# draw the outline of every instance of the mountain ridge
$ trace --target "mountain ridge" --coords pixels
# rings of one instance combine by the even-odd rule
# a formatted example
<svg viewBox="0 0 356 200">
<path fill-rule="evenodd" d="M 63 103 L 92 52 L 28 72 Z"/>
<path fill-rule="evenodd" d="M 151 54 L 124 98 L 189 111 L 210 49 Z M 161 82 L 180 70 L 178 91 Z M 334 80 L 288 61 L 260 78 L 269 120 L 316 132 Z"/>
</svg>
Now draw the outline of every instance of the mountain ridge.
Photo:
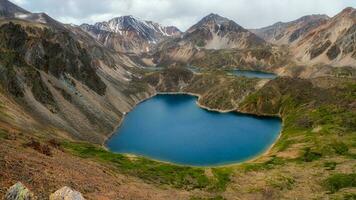
<svg viewBox="0 0 356 200">
<path fill-rule="evenodd" d="M 251 30 L 267 41 L 278 46 L 286 45 L 290 47 L 290 51 L 294 56 L 295 63 L 304 65 L 307 64 L 311 65 L 326 64 L 336 66 L 356 66 L 355 30 L 356 18 L 356 12 L 355 8 L 349 7 L 344 9 L 333 17 L 329 17 L 325 15 L 313 15 L 305 16 L 291 22 L 279 23 L 264 28 Z"/>
<path fill-rule="evenodd" d="M 175 38 L 159 44 L 154 54 L 154 62 L 158 64 L 162 63 L 165 64 L 171 61 L 178 62 L 189 63 L 196 59 L 204 59 L 205 56 L 209 60 L 209 55 L 212 51 L 227 50 L 238 50 L 268 47 L 270 45 L 253 33 L 239 25 L 234 21 L 216 14 L 212 13 L 203 18 L 195 24 L 190 27 L 180 38 Z"/>
<path fill-rule="evenodd" d="M 100 42 L 105 45 L 118 51 L 125 52 L 133 52 L 138 53 L 147 52 L 151 50 L 153 45 L 158 43 L 167 37 L 176 37 L 180 35 L 181 31 L 177 28 L 173 26 L 161 26 L 160 24 L 150 21 L 144 21 L 130 15 L 113 18 L 110 21 L 98 22 L 93 25 L 85 24 L 79 25 L 82 29 L 90 34 Z"/>
<path fill-rule="evenodd" d="M 19 15 L 26 14 L 30 14 L 30 12 L 18 6 L 7 0 L 0 0 L 0 17 L 15 17 Z"/>
<path fill-rule="evenodd" d="M 330 18 L 326 15 L 308 15 L 289 22 L 278 22 L 272 25 L 258 29 L 249 29 L 253 32 L 262 38 L 271 43 L 280 45 L 283 44 L 288 44 L 293 42 L 297 40 L 301 35 L 306 34 L 310 30 L 318 26 Z"/>
<path fill-rule="evenodd" d="M 206 40 L 207 44 L 198 46 L 203 46 L 208 49 L 216 49 L 247 48 L 251 46 L 255 46 L 259 45 L 264 44 L 264 41 L 259 38 L 252 33 L 245 29 L 234 21 L 227 18 L 221 16 L 217 14 L 211 13 L 199 21 L 194 25 L 189 28 L 183 35 L 183 39 L 188 38 L 186 39 L 199 36 Z M 225 37 L 228 41 L 224 41 Z"/>
</svg>

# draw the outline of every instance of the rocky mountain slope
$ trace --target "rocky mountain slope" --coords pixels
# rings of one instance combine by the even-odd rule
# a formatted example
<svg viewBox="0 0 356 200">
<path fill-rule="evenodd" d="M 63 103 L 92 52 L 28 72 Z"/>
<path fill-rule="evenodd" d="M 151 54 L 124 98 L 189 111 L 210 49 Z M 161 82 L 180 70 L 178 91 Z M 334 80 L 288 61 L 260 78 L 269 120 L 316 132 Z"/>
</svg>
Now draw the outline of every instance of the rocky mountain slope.
<svg viewBox="0 0 356 200">
<path fill-rule="evenodd" d="M 232 52 L 249 49 L 258 49 L 269 48 L 269 45 L 265 41 L 249 31 L 245 29 L 233 21 L 215 14 L 210 14 L 188 29 L 181 37 L 165 41 L 158 46 L 154 55 L 154 62 L 163 65 L 173 61 L 176 62 L 190 63 L 196 59 L 209 59 L 212 53 L 222 51 L 228 50 Z M 254 60 L 255 55 L 251 55 L 249 60 Z"/>
<path fill-rule="evenodd" d="M 14 4 L 7 0 L 0 0 L 0 17 L 5 17 L 10 18 L 23 15 L 31 14 L 30 12 Z"/>
<path fill-rule="evenodd" d="M 180 42 L 190 43 L 200 48 L 209 49 L 243 49 L 253 47 L 261 46 L 266 43 L 261 39 L 249 31 L 237 24 L 233 21 L 215 14 L 210 14 L 205 17 L 186 31 L 183 36 Z"/>
<path fill-rule="evenodd" d="M 154 45 L 167 38 L 172 37 L 178 37 L 181 33 L 179 29 L 173 26 L 164 27 L 157 23 L 150 21 L 144 21 L 139 19 L 132 16 L 122 16 L 110 20 L 106 22 L 100 22 L 93 25 L 86 24 L 82 24 L 80 28 L 87 32 L 104 45 L 117 51 L 124 52 L 128 52 L 141 53 L 150 51 Z"/>
<path fill-rule="evenodd" d="M 56 28 L 62 28 L 62 24 L 58 22 L 46 14 L 44 13 L 32 13 L 18 6 L 7 0 L 1 0 L 0 3 L 0 18 L 9 19 L 19 19 L 28 21 L 36 23 L 50 24 L 52 26 L 56 26 Z"/>
<path fill-rule="evenodd" d="M 329 17 L 325 15 L 309 15 L 300 18 L 294 21 L 288 22 L 278 22 L 270 26 L 258 29 L 251 29 L 250 31 L 262 38 L 266 41 L 274 44 L 281 45 L 293 44 L 297 42 L 307 34 L 311 30 L 319 26 L 324 23 L 326 23 Z"/>
<path fill-rule="evenodd" d="M 331 18 L 324 15 L 316 15 L 306 16 L 292 22 L 284 23 L 277 23 L 271 26 L 260 29 L 251 30 L 261 37 L 270 42 L 279 45 L 289 45 L 295 60 L 298 64 L 307 64 L 311 65 L 322 64 L 327 64 L 335 66 L 356 66 L 356 52 L 355 39 L 356 13 L 355 9 L 350 7 L 344 10 L 335 16 Z"/>
<path fill-rule="evenodd" d="M 346 8 L 342 12 L 330 19 L 324 24 L 310 31 L 307 36 L 302 39 L 293 49 L 293 52 L 296 56 L 296 60 L 302 62 L 308 62 L 313 64 L 322 63 L 338 66 L 344 66 L 348 65 L 352 66 L 356 66 L 356 9 L 352 8 Z"/>
<path fill-rule="evenodd" d="M 38 22 L 32 18 L 25 18 L 21 15 L 20 18 L 14 17 L 0 19 L 0 67 L 1 71 L 0 82 L 5 110 L 3 112 L 14 117 L 5 117 L 2 121 L 21 127 L 37 127 L 41 129 L 52 129 L 52 135 L 66 135 L 67 137 L 87 140 L 101 144 L 119 122 L 123 113 L 128 111 L 139 99 L 135 94 L 145 96 L 147 91 L 142 94 L 136 93 L 136 88 L 131 86 L 130 80 L 137 79 L 138 73 L 132 74 L 137 69 L 137 65 L 125 55 L 116 52 L 101 45 L 85 32 L 78 28 L 62 24 L 54 20 Z M 1 7 L 14 6 L 9 1 L 2 1 Z M 37 14 L 26 13 L 27 17 Z M 21 109 L 24 114 L 19 114 Z M 13 110 L 14 106 L 19 110 Z"/>
</svg>

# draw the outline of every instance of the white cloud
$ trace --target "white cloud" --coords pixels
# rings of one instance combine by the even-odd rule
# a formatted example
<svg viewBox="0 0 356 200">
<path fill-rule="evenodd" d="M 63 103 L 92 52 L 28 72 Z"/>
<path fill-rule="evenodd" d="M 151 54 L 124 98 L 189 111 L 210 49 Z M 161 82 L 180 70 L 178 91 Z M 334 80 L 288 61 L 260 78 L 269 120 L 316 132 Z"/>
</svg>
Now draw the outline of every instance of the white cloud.
<svg viewBox="0 0 356 200">
<path fill-rule="evenodd" d="M 102 1 L 94 0 L 11 0 L 15 3 L 33 12 L 45 12 L 62 22 L 79 24 L 82 23 L 92 23 L 109 19 L 117 16 L 128 15 L 133 15 L 142 19 L 151 20 L 167 25 L 175 25 L 184 30 L 195 23 L 201 18 L 210 13 L 216 13 L 234 20 L 239 24 L 248 28 L 255 28 L 270 25 L 278 21 L 290 21 L 309 14 L 325 14 L 332 16 L 349 6 L 356 7 L 356 0 L 100 0 Z"/>
<path fill-rule="evenodd" d="M 12 0 L 13 3 L 20 5 L 25 3 L 27 1 L 25 0 Z"/>
</svg>

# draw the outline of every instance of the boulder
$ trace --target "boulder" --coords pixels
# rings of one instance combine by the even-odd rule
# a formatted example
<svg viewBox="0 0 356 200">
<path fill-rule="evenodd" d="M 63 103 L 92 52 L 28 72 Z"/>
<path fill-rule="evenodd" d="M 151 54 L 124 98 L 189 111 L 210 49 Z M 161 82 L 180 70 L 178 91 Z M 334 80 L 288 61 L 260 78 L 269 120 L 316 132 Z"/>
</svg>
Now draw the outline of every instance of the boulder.
<svg viewBox="0 0 356 200">
<path fill-rule="evenodd" d="M 7 200 L 33 200 L 35 199 L 33 193 L 32 193 L 20 182 L 17 183 L 8 189 L 7 194 L 6 194 L 4 199 Z"/>
<path fill-rule="evenodd" d="M 70 188 L 66 186 L 58 190 L 52 194 L 51 194 L 49 199 L 52 200 L 85 200 L 81 193 Z"/>
</svg>

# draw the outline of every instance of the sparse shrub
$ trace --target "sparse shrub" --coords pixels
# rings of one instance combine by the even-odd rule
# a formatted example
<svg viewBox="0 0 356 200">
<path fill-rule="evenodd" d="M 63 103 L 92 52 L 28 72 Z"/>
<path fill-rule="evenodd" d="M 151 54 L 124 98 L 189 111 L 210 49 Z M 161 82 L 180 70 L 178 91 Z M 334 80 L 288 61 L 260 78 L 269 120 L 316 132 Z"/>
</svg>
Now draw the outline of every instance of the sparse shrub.
<svg viewBox="0 0 356 200">
<path fill-rule="evenodd" d="M 336 167 L 337 163 L 335 162 L 326 162 L 325 161 L 324 166 L 326 169 L 327 170 L 334 170 Z"/>
<path fill-rule="evenodd" d="M 297 119 L 296 123 L 298 127 L 305 128 L 311 128 L 313 126 L 313 122 L 312 119 L 311 119 L 307 116 L 302 116 L 301 118 Z"/>
<path fill-rule="evenodd" d="M 307 147 L 309 148 L 306 148 L 304 153 L 301 158 L 302 161 L 306 162 L 310 162 L 320 159 L 322 156 L 322 154 L 318 152 L 312 151 L 311 148 Z"/>
<path fill-rule="evenodd" d="M 356 174 L 354 173 L 350 174 L 335 174 L 330 176 L 325 180 L 324 185 L 329 191 L 333 193 L 338 191 L 343 188 L 352 187 L 356 187 Z"/>
<path fill-rule="evenodd" d="M 214 185 L 214 187 L 210 189 L 212 189 L 214 191 L 224 191 L 226 188 L 227 184 L 231 181 L 230 178 L 230 177 L 232 173 L 231 169 L 225 168 L 214 168 L 216 169 L 212 169 L 212 171 L 217 181 Z"/>
<path fill-rule="evenodd" d="M 348 193 L 343 196 L 343 200 L 355 200 L 356 198 L 356 194 Z"/>
<path fill-rule="evenodd" d="M 225 198 L 219 195 L 220 196 L 210 197 L 197 197 L 195 196 L 190 198 L 190 200 L 225 200 Z"/>
<path fill-rule="evenodd" d="M 43 145 L 39 142 L 32 139 L 31 141 L 25 144 L 25 147 L 28 147 L 33 149 L 40 153 L 41 153 L 47 156 L 52 156 L 52 152 L 49 146 L 47 145 Z"/>
<path fill-rule="evenodd" d="M 286 161 L 281 158 L 277 157 L 278 156 L 273 156 L 271 159 L 263 163 L 249 163 L 244 165 L 244 170 L 247 171 L 255 171 L 260 170 L 271 169 L 278 165 L 282 165 L 285 164 Z"/>
<path fill-rule="evenodd" d="M 336 153 L 340 155 L 346 155 L 348 153 L 349 149 L 347 145 L 345 143 L 341 142 L 336 142 L 331 145 L 335 152 Z"/>
<path fill-rule="evenodd" d="M 55 139 L 50 139 L 48 142 L 48 144 L 52 147 L 57 149 L 61 149 L 61 145 L 59 141 Z"/>
<path fill-rule="evenodd" d="M 206 45 L 204 40 L 200 40 L 195 44 L 199 47 L 204 47 Z"/>
<path fill-rule="evenodd" d="M 295 181 L 293 177 L 285 176 L 277 176 L 279 177 L 274 177 L 268 180 L 268 181 L 271 186 L 280 190 L 286 189 L 291 190 L 293 186 L 295 183 Z"/>
</svg>

